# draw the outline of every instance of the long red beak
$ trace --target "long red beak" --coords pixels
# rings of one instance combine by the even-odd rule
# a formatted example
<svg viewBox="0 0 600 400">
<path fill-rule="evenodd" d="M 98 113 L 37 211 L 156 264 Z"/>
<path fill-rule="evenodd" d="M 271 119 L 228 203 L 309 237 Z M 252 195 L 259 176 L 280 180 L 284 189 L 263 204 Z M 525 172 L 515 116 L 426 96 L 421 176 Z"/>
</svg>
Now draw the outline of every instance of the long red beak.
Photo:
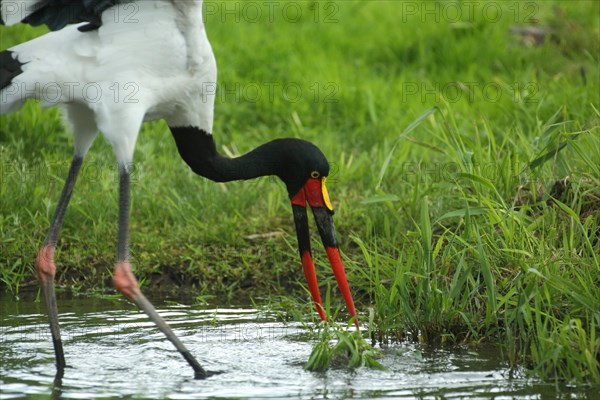
<svg viewBox="0 0 600 400">
<path fill-rule="evenodd" d="M 333 213 L 325 184 L 326 177 L 309 179 L 305 185 L 291 198 L 300 254 L 306 280 L 318 313 L 322 321 L 326 320 L 319 289 L 313 260 L 311 252 L 306 203 L 311 206 L 318 230 L 327 254 L 337 282 L 350 314 L 354 319 L 355 326 L 359 329 L 359 325 L 354 304 L 339 251 L 332 217 Z"/>
</svg>

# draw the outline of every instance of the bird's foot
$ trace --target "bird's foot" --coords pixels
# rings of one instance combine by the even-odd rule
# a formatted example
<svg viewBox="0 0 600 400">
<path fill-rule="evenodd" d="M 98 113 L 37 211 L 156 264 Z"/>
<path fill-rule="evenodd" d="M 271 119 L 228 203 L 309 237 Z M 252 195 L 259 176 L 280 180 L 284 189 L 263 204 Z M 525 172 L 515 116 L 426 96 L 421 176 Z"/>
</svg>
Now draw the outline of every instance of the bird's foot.
<svg viewBox="0 0 600 400">
<path fill-rule="evenodd" d="M 42 286 L 46 286 L 49 282 L 53 282 L 56 272 L 56 268 L 54 262 L 54 250 L 55 250 L 53 245 L 48 244 L 41 248 L 36 258 L 35 266 L 37 272 L 38 278 Z"/>
<path fill-rule="evenodd" d="M 138 283 L 131 269 L 129 261 L 121 261 L 116 264 L 113 275 L 113 283 L 115 288 L 131 300 L 132 300 L 140 294 L 140 291 Z"/>
<path fill-rule="evenodd" d="M 217 375 L 224 373 L 226 371 L 204 371 L 202 374 L 196 373 L 194 379 L 198 380 L 202 380 Z"/>
</svg>

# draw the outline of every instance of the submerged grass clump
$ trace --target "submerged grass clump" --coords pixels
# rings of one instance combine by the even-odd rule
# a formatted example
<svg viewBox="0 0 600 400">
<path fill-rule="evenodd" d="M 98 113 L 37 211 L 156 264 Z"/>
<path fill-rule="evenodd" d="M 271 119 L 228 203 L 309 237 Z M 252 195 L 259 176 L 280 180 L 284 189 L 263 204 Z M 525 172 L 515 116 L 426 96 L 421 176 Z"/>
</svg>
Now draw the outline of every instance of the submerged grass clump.
<svg viewBox="0 0 600 400">
<path fill-rule="evenodd" d="M 329 288 L 328 286 L 326 302 L 324 304 L 328 321 L 319 324 L 316 330 L 316 340 L 307 362 L 303 368 L 309 371 L 324 371 L 330 368 L 372 368 L 385 370 L 385 367 L 379 363 L 376 359 L 382 355 L 380 351 L 369 344 L 363 337 L 362 332 L 355 328 L 353 319 L 345 325 L 336 322 L 337 312 L 331 317 L 329 311 Z"/>
<path fill-rule="evenodd" d="M 324 371 L 332 367 L 349 368 L 353 369 L 365 367 L 383 370 L 385 369 L 375 358 L 381 356 L 381 352 L 367 343 L 363 337 L 362 331 L 356 330 L 353 317 L 345 326 L 337 322 L 339 310 L 338 308 L 335 313 L 331 314 L 330 287 L 328 284 L 325 300 L 323 305 L 327 321 L 318 323 L 317 328 L 314 332 L 316 337 L 310 356 L 304 367 L 308 371 Z M 306 327 L 313 330 L 314 323 L 312 323 Z M 373 313 L 371 314 L 369 328 L 372 324 Z"/>
<path fill-rule="evenodd" d="M 360 367 L 374 368 L 384 370 L 385 368 L 375 359 L 382 354 L 380 351 L 370 346 L 363 337 L 361 332 L 348 327 L 344 328 L 334 322 L 322 325 L 317 333 L 318 337 L 308 360 L 304 367 L 308 371 L 323 371 L 333 367 L 362 368 Z"/>
</svg>

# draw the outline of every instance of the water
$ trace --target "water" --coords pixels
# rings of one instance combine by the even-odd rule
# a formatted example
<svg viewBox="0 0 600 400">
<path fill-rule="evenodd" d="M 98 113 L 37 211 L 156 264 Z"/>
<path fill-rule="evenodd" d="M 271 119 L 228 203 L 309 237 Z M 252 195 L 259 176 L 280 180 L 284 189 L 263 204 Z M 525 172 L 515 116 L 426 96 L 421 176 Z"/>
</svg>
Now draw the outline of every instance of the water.
<svg viewBox="0 0 600 400">
<path fill-rule="evenodd" d="M 309 334 L 298 324 L 284 324 L 264 316 L 255 309 L 244 307 L 213 308 L 153 300 L 159 311 L 168 321 L 176 333 L 207 370 L 223 372 L 206 380 L 194 380 L 192 370 L 143 314 L 125 300 L 106 300 L 82 296 L 59 298 L 60 319 L 68 367 L 61 382 L 55 382 L 54 356 L 44 306 L 28 298 L 17 302 L 4 294 L 0 308 L 0 398 L 149 398 L 189 399 L 212 398 L 494 398 L 540 399 L 545 398 L 592 398 L 590 388 L 556 388 L 552 385 L 525 378 L 509 378 L 508 366 L 498 358 L 499 352 L 493 348 L 474 351 L 464 348 L 446 349 L 425 349 L 415 345 L 400 345 L 384 349 L 384 356 L 380 361 L 389 371 L 333 369 L 325 373 L 313 373 L 302 370 L 312 348 Z"/>
</svg>

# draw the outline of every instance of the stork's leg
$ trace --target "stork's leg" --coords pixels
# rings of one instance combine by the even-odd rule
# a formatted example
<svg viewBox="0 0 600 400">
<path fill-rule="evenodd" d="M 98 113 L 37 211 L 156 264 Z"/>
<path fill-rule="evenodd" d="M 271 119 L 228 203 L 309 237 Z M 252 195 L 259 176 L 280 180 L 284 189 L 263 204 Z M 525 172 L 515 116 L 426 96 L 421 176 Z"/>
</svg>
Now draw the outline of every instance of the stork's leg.
<svg viewBox="0 0 600 400">
<path fill-rule="evenodd" d="M 56 271 L 54 260 L 54 254 L 59 234 L 64 218 L 67 207 L 70 199 L 84 158 L 76 155 L 73 160 L 53 218 L 43 246 L 40 250 L 36 259 L 36 269 L 42 290 L 49 318 L 50 326 L 56 358 L 56 364 L 59 371 L 64 369 L 65 365 L 65 361 L 58 320 L 58 315 L 54 284 L 54 279 Z"/>
<path fill-rule="evenodd" d="M 130 204 L 129 197 L 130 175 L 129 166 L 122 164 L 119 168 L 119 177 L 120 181 L 119 190 L 119 222 L 118 245 L 118 259 L 114 271 L 113 280 L 115 288 L 139 306 L 149 317 L 175 346 L 184 358 L 194 370 L 196 379 L 202 379 L 207 377 L 207 373 L 178 338 L 152 305 L 142 293 L 130 266 L 129 243 L 129 212 Z"/>
</svg>

